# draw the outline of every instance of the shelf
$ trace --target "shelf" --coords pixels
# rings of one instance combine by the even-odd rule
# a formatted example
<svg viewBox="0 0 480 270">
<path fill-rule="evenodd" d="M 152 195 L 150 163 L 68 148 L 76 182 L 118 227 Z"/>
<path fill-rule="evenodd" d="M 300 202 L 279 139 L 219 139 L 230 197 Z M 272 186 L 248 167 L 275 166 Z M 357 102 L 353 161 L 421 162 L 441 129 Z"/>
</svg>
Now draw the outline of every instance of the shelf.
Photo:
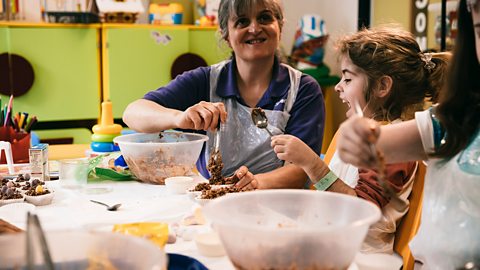
<svg viewBox="0 0 480 270">
<path fill-rule="evenodd" d="M 60 28 L 58 27 L 69 28 L 125 28 L 142 28 L 181 29 L 209 30 L 214 30 L 218 28 L 217 26 L 208 26 L 188 25 L 184 24 L 178 25 L 168 25 L 146 24 L 132 24 L 124 23 L 126 24 L 116 23 L 102 23 L 84 24 L 54 23 L 39 23 L 31 22 L 9 21 L 0 21 L 0 26 L 15 27 L 43 27 L 41 28 L 49 27 L 53 27 Z"/>
<path fill-rule="evenodd" d="M 431 12 L 435 12 L 440 13 L 441 11 L 441 3 L 433 3 L 428 5 L 428 11 Z M 447 12 L 449 12 L 453 11 L 457 9 L 458 1 L 454 1 L 447 1 Z"/>
</svg>

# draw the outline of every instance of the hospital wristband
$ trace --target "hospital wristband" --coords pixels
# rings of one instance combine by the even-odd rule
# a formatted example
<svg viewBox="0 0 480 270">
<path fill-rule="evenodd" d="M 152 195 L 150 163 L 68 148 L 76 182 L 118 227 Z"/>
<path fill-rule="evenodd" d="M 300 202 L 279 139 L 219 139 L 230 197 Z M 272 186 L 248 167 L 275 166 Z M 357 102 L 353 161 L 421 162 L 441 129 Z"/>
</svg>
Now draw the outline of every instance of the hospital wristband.
<svg viewBox="0 0 480 270">
<path fill-rule="evenodd" d="M 338 178 L 332 171 L 328 171 L 330 172 L 327 174 L 316 183 L 315 182 L 314 187 L 318 190 L 324 191 L 328 189 Z"/>
</svg>

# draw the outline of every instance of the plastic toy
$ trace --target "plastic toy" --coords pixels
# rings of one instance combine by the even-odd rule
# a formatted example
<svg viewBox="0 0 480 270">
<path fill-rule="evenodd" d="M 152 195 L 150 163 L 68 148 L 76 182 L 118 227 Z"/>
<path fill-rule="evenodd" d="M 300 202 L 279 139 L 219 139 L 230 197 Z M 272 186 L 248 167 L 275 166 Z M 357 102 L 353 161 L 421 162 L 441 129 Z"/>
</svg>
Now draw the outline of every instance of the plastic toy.
<svg viewBox="0 0 480 270">
<path fill-rule="evenodd" d="M 163 4 L 156 4 L 152 3 L 149 7 L 149 20 L 150 24 L 159 24 L 164 25 L 181 24 L 182 22 L 183 14 L 184 10 L 182 5 L 177 3 Z"/>
<path fill-rule="evenodd" d="M 295 36 L 295 39 L 291 54 L 291 58 L 296 64 L 297 68 L 303 69 L 306 68 L 313 68 L 323 64 L 324 47 L 328 39 L 328 35 L 326 29 L 324 20 L 318 15 L 308 14 L 310 15 L 305 15 L 300 19 Z"/>
<path fill-rule="evenodd" d="M 91 145 L 91 149 L 95 152 L 108 152 L 119 151 L 118 146 L 113 143 L 113 139 L 117 136 L 121 135 L 122 126 L 118 124 L 114 124 L 112 112 L 112 103 L 109 101 L 103 101 L 102 104 L 102 108 L 100 124 L 94 125 L 92 129 L 93 133 L 91 137 L 92 142 Z"/>
</svg>

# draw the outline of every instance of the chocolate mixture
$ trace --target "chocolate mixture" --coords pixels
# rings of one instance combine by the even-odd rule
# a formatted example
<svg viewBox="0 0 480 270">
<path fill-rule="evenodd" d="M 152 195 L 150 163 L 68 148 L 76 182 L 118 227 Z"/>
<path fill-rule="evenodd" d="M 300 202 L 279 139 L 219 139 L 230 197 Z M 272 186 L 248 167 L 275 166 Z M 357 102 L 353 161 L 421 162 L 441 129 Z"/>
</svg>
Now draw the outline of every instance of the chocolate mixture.
<svg viewBox="0 0 480 270">
<path fill-rule="evenodd" d="M 213 185 L 219 185 L 224 184 L 225 179 L 224 178 L 222 174 L 222 170 L 224 166 L 222 159 L 222 157 L 220 151 L 217 152 L 213 151 L 210 156 L 209 161 L 207 166 L 207 170 L 210 172 L 211 176 L 209 180 L 209 183 Z"/>
<path fill-rule="evenodd" d="M 233 175 L 229 177 L 223 177 L 222 172 L 224 165 L 220 151 L 216 152 L 215 151 L 211 153 L 207 167 L 207 170 L 210 172 L 211 176 L 209 179 L 209 183 L 212 185 L 223 185 L 234 184 L 238 182 L 239 178 L 235 175 Z"/>
</svg>

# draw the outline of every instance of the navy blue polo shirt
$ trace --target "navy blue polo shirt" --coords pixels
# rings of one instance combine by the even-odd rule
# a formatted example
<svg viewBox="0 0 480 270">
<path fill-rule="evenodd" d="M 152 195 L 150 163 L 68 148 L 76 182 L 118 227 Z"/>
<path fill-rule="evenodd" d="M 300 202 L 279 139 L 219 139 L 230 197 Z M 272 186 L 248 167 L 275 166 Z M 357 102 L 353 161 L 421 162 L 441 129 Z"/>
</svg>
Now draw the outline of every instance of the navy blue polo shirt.
<svg viewBox="0 0 480 270">
<path fill-rule="evenodd" d="M 325 108 L 324 101 L 321 89 L 317 81 L 308 75 L 302 74 L 298 92 L 293 106 L 290 112 L 290 116 L 285 130 L 285 134 L 290 134 L 299 138 L 308 145 L 319 155 L 322 145 L 325 116 Z M 178 76 L 167 85 L 151 92 L 147 93 L 144 98 L 166 107 L 183 111 L 201 101 L 210 101 L 210 85 L 209 81 L 210 73 L 210 67 L 201 67 L 186 72 Z M 290 86 L 290 82 L 289 73 L 287 67 L 280 65 L 277 59 L 275 59 L 273 70 L 272 79 L 267 90 L 256 106 L 269 110 L 283 110 Z M 224 99 L 232 98 L 243 105 L 247 106 L 240 95 L 237 85 L 236 72 L 236 65 L 234 59 L 231 62 L 227 63 L 221 72 L 217 86 L 216 94 Z"/>
</svg>

